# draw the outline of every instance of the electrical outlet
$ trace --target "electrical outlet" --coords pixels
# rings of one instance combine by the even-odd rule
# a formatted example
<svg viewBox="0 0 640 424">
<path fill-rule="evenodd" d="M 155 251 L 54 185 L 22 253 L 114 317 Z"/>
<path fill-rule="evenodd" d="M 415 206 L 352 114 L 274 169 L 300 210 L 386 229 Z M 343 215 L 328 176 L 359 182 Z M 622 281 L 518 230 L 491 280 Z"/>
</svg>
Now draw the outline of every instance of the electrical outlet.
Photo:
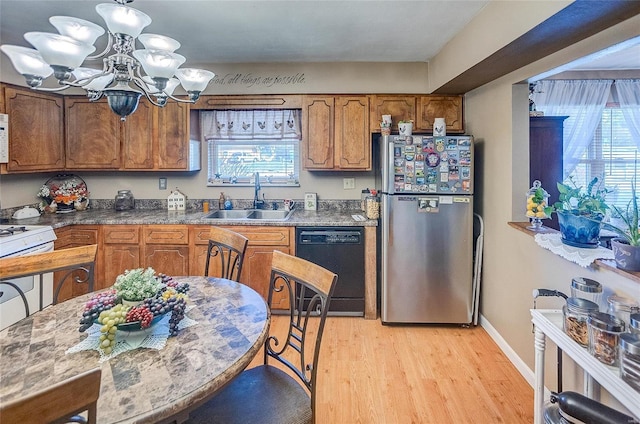
<svg viewBox="0 0 640 424">
<path fill-rule="evenodd" d="M 159 189 L 162 190 L 166 190 L 167 188 L 167 178 L 163 177 L 159 178 Z"/>
<path fill-rule="evenodd" d="M 343 178 L 343 189 L 355 189 L 355 178 Z"/>
</svg>

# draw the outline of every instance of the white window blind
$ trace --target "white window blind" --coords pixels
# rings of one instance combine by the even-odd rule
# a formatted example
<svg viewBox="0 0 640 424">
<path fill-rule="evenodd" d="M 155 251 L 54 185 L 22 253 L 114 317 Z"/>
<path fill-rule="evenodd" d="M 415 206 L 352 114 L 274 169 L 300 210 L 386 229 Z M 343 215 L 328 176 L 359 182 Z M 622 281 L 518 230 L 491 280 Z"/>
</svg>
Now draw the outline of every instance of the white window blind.
<svg viewBox="0 0 640 424">
<path fill-rule="evenodd" d="M 261 184 L 293 186 L 299 185 L 301 125 L 300 110 L 218 110 L 218 111 L 200 111 L 200 118 L 202 133 L 207 144 L 208 160 L 208 185 L 215 186 L 232 184 L 243 185 L 253 184 L 255 174 L 259 172 Z"/>
<path fill-rule="evenodd" d="M 601 119 L 593 137 L 575 169 L 571 175 L 579 186 L 586 187 L 594 177 L 604 177 L 606 187 L 613 189 L 607 196 L 607 202 L 615 205 L 624 210 L 631 199 L 631 184 L 634 174 L 634 165 L 637 149 L 619 104 L 608 103 L 603 112 Z"/>
</svg>

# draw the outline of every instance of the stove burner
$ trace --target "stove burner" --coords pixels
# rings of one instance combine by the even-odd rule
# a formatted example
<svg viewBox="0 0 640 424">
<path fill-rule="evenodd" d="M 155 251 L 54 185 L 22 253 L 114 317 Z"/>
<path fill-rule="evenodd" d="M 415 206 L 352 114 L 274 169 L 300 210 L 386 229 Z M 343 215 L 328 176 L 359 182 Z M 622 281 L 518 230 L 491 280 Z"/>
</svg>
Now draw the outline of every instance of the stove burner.
<svg viewBox="0 0 640 424">
<path fill-rule="evenodd" d="M 25 226 L 17 227 L 13 226 L 2 229 L 0 229 L 0 237 L 9 236 L 13 235 L 15 233 L 22 232 L 26 232 L 27 230 Z"/>
</svg>

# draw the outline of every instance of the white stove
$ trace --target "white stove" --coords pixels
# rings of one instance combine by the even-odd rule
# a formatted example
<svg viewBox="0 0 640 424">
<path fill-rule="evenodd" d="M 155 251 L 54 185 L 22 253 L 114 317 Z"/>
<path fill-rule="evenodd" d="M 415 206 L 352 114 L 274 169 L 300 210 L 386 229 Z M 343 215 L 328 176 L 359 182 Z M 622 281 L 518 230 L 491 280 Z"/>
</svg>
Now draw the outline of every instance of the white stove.
<svg viewBox="0 0 640 424">
<path fill-rule="evenodd" d="M 0 225 L 0 257 L 20 256 L 25 254 L 38 253 L 53 250 L 52 242 L 57 238 L 51 226 L 33 225 Z"/>
<path fill-rule="evenodd" d="M 53 251 L 54 247 L 54 241 L 57 237 L 51 226 L 35 225 L 4 225 L 0 226 L 0 258 L 22 256 Z M 30 314 L 53 302 L 53 277 L 51 273 L 43 276 L 42 282 L 39 277 L 25 277 L 9 281 L 18 286 L 25 296 L 29 305 Z M 25 317 L 24 303 L 17 290 L 9 285 L 3 283 L 0 287 L 0 330 L 16 322 Z"/>
</svg>

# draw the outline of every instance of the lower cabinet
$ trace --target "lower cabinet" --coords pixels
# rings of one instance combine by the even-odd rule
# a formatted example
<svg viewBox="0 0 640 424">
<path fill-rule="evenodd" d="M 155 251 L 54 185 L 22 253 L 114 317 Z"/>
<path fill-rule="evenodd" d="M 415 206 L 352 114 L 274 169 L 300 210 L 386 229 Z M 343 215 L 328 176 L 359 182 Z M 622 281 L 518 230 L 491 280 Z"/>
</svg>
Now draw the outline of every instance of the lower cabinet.
<svg viewBox="0 0 640 424">
<path fill-rule="evenodd" d="M 127 269 L 135 269 L 141 267 L 140 229 L 140 225 L 105 225 L 103 228 L 103 244 L 102 248 L 103 258 L 102 262 L 103 266 L 101 274 L 107 287 L 111 286 L 115 281 L 117 276 Z"/>
<path fill-rule="evenodd" d="M 74 225 L 56 230 L 57 238 L 55 249 L 60 249 L 90 244 L 99 244 L 96 262 L 95 290 L 104 289 L 113 285 L 118 275 L 129 269 L 152 267 L 156 272 L 173 276 L 204 275 L 210 225 L 167 225 L 102 225 L 94 226 Z M 272 251 L 278 250 L 288 254 L 294 254 L 295 227 L 259 226 L 226 226 L 224 227 L 242 234 L 249 239 L 242 271 L 240 282 L 251 287 L 267 299 L 271 269 Z M 68 285 L 60 295 L 60 302 L 87 292 L 83 285 Z M 274 309 L 287 309 L 290 299 L 276 292 L 273 304 Z"/>
<path fill-rule="evenodd" d="M 76 225 L 55 229 L 57 239 L 54 243 L 54 249 L 58 250 L 94 244 L 98 244 L 99 236 L 100 226 Z M 76 272 L 73 277 L 69 278 L 65 283 L 61 289 L 58 296 L 58 302 L 62 302 L 77 296 L 88 293 L 87 285 L 72 283 L 76 277 L 82 280 L 85 276 L 80 272 Z M 106 284 L 99 271 L 100 267 L 100 253 L 98 252 L 96 259 L 94 285 L 94 290 L 99 290 L 109 286 L 112 284 Z M 54 274 L 54 282 L 59 281 L 67 271 L 61 271 Z"/>
</svg>

